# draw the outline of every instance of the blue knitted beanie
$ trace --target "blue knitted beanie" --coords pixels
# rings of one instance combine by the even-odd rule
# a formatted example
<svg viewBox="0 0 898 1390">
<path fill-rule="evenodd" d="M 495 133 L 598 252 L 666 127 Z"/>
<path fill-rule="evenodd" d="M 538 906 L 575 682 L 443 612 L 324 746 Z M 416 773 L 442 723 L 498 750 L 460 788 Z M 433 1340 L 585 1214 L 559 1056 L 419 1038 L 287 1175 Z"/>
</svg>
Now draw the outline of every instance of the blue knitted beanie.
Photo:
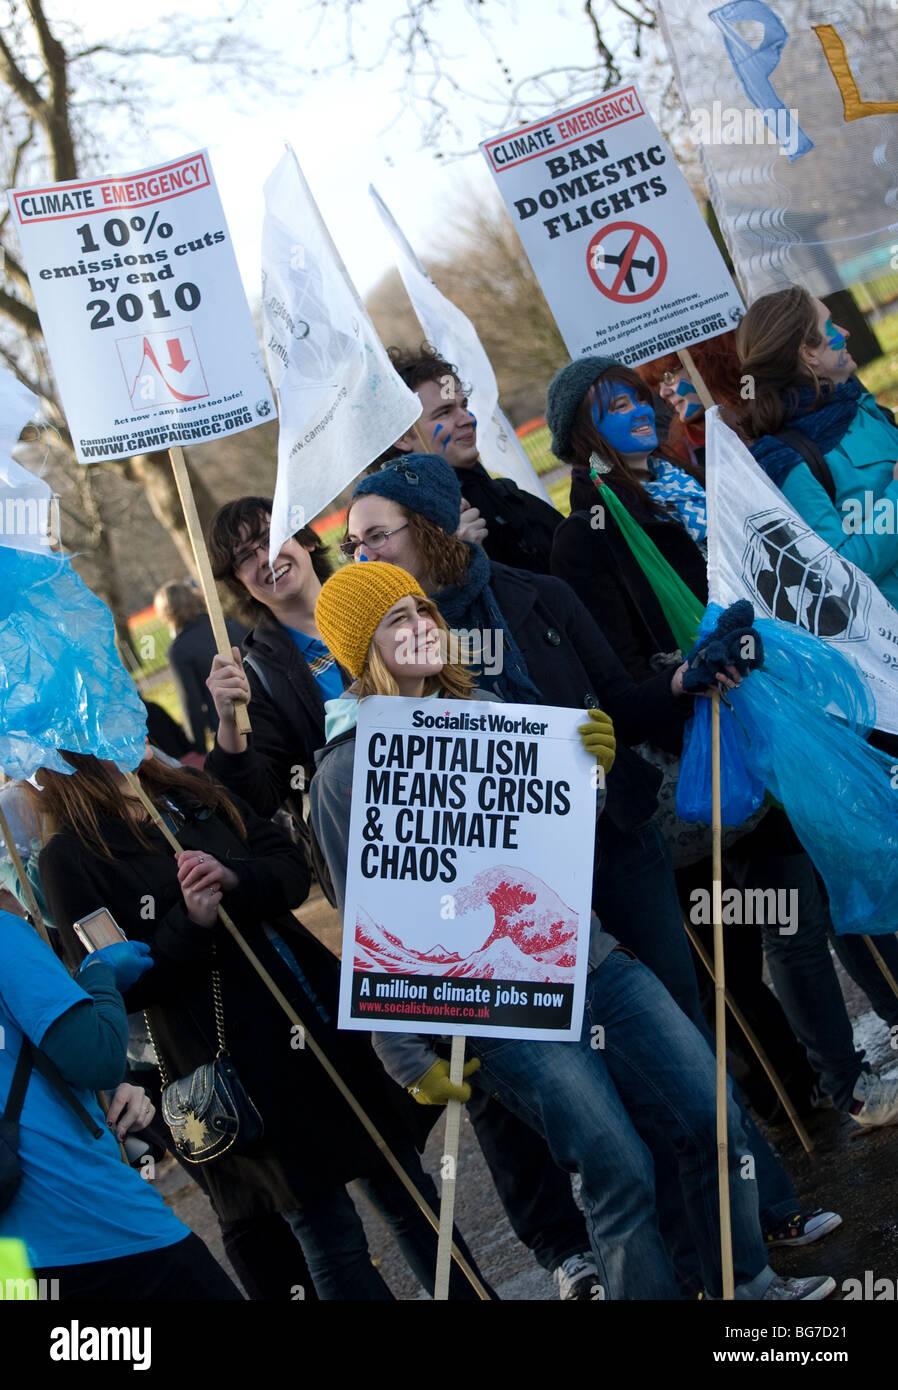
<svg viewBox="0 0 898 1390">
<path fill-rule="evenodd" d="M 622 363 L 611 357 L 589 356 L 574 360 L 556 373 L 548 388 L 545 415 L 552 436 L 551 448 L 556 457 L 564 459 L 570 449 L 570 434 L 579 405 L 596 378 L 608 369 L 624 367 Z"/>
<path fill-rule="evenodd" d="M 422 515 L 450 534 L 454 534 L 459 525 L 461 506 L 461 486 L 451 466 L 441 459 L 432 455 L 410 453 L 392 461 L 375 473 L 365 477 L 354 487 L 353 496 L 376 495 L 397 502 L 409 510 Z"/>
</svg>

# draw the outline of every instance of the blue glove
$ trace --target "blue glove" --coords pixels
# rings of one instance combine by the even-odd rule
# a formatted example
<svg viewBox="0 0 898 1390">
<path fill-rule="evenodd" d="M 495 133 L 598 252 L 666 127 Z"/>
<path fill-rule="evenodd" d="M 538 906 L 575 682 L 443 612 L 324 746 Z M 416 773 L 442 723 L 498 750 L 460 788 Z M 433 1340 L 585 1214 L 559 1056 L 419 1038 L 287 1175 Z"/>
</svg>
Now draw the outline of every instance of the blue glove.
<svg viewBox="0 0 898 1390">
<path fill-rule="evenodd" d="M 104 947 L 89 954 L 81 967 L 82 972 L 95 962 L 103 963 L 111 968 L 115 976 L 115 985 L 119 992 L 123 993 L 133 985 L 153 964 L 150 946 L 143 941 L 122 941 Z"/>
<path fill-rule="evenodd" d="M 752 604 L 746 600 L 739 600 L 726 609 L 721 615 L 714 629 L 701 639 L 685 658 L 688 668 L 683 677 L 683 689 L 689 693 L 717 686 L 716 677 L 718 673 L 725 674 L 728 666 L 735 667 L 739 675 L 745 677 L 751 670 L 763 666 L 764 657 L 762 639 L 753 627 L 754 613 Z"/>
</svg>

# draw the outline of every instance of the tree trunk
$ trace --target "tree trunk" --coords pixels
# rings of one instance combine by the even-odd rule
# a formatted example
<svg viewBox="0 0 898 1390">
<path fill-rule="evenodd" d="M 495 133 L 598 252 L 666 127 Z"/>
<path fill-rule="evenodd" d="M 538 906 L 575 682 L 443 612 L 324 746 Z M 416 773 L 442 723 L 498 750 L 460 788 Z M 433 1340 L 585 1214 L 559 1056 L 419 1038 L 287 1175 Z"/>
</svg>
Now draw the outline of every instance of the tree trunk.
<svg viewBox="0 0 898 1390">
<path fill-rule="evenodd" d="M 122 596 L 119 578 L 111 548 L 108 530 L 105 525 L 93 487 L 92 469 L 88 467 L 77 467 L 73 474 L 84 519 L 90 531 L 90 547 L 86 554 L 82 553 L 82 564 L 78 568 L 86 571 L 82 576 L 90 589 L 110 608 L 115 626 L 116 642 L 123 662 L 129 671 L 140 665 L 130 637 L 127 607 Z"/>
<path fill-rule="evenodd" d="M 187 569 L 198 578 L 192 548 L 167 450 L 137 455 L 127 461 L 125 472 L 128 477 L 143 487 L 154 515 L 172 539 Z M 217 509 L 217 505 L 201 474 L 193 468 L 187 457 L 187 467 L 201 523 L 205 530 Z"/>
</svg>

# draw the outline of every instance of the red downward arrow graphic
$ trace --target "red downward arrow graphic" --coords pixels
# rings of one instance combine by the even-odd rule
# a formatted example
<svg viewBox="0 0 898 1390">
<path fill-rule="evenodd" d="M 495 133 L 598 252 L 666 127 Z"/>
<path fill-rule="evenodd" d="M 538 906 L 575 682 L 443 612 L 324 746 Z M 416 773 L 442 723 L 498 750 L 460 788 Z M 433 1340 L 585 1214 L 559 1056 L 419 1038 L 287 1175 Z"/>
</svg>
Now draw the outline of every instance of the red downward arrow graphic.
<svg viewBox="0 0 898 1390">
<path fill-rule="evenodd" d="M 169 364 L 172 369 L 180 373 L 184 371 L 189 364 L 189 359 L 185 359 L 179 338 L 167 340 L 166 346 L 168 350 L 169 360 Z"/>
</svg>

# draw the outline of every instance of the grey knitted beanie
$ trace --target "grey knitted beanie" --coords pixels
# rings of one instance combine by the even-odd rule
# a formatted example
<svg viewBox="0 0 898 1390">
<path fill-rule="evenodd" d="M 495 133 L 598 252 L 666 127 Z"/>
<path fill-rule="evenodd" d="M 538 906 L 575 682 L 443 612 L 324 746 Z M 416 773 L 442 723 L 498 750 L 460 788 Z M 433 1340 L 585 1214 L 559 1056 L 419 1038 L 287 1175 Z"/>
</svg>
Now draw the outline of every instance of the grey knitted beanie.
<svg viewBox="0 0 898 1390">
<path fill-rule="evenodd" d="M 563 459 L 570 448 L 570 433 L 579 405 L 596 378 L 610 368 L 622 368 L 623 364 L 614 358 L 601 356 L 586 356 L 573 361 L 557 372 L 548 387 L 545 412 L 546 420 L 551 432 L 551 448 L 556 457 Z"/>
</svg>

